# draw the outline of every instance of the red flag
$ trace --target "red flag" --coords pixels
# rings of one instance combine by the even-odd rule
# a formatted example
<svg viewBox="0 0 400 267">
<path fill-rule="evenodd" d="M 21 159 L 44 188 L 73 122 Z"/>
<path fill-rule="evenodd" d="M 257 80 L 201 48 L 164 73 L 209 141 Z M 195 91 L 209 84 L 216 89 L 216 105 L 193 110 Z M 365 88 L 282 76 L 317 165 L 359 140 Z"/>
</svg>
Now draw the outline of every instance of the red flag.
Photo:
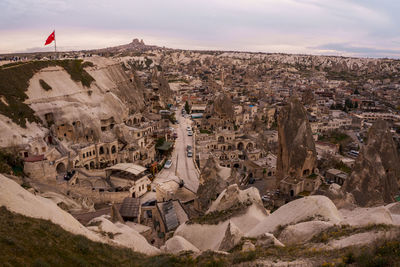
<svg viewBox="0 0 400 267">
<path fill-rule="evenodd" d="M 51 43 L 55 40 L 55 31 L 53 31 L 48 37 L 45 43 L 45 45 L 47 45 Z"/>
</svg>

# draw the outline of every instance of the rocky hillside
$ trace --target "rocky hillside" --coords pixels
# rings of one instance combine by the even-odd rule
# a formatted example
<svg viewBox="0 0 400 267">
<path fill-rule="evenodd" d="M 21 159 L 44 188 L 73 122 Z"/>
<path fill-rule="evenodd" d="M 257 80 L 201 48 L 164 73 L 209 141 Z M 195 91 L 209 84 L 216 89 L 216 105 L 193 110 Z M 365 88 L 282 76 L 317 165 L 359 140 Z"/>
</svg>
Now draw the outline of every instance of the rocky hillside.
<svg viewBox="0 0 400 267">
<path fill-rule="evenodd" d="M 0 69 L 0 126 L 0 146 L 4 147 L 26 143 L 31 137 L 43 136 L 54 120 L 60 123 L 71 123 L 78 121 L 93 131 L 100 131 L 99 119 L 106 119 L 113 117 L 118 124 L 130 114 L 143 109 L 145 105 L 144 103 L 143 88 L 137 81 L 134 74 L 124 70 L 120 61 L 116 59 L 93 57 L 89 61 L 83 62 L 79 60 L 43 61 L 32 61 L 9 66 L 3 65 Z"/>
</svg>

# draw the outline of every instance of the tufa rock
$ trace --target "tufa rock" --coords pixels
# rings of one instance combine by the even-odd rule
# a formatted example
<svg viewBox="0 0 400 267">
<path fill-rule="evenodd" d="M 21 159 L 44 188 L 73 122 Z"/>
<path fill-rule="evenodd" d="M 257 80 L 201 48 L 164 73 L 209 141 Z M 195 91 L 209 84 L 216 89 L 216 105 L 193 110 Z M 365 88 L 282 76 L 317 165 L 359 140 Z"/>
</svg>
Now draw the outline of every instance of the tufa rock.
<svg viewBox="0 0 400 267">
<path fill-rule="evenodd" d="M 234 109 L 233 104 L 231 99 L 228 95 L 224 93 L 220 93 L 214 100 L 212 104 L 208 106 L 205 112 L 206 115 L 213 117 L 229 119 L 233 119 L 234 113 Z"/>
<path fill-rule="evenodd" d="M 243 234 L 241 231 L 233 222 L 229 221 L 229 223 L 226 229 L 224 237 L 219 247 L 219 250 L 224 251 L 228 251 L 230 250 L 238 244 L 243 236 Z"/>
<path fill-rule="evenodd" d="M 265 248 L 273 246 L 279 247 L 283 247 L 286 246 L 273 235 L 274 234 L 269 233 L 265 233 L 257 237 L 256 246 L 264 247 Z"/>
<path fill-rule="evenodd" d="M 302 103 L 305 105 L 310 105 L 316 102 L 315 101 L 315 100 L 313 92 L 311 89 L 308 89 L 304 91 L 302 95 Z"/>
<path fill-rule="evenodd" d="M 286 177 L 299 178 L 309 175 L 314 172 L 316 165 L 316 161 L 317 155 L 315 145 L 307 115 L 307 113 L 302 104 L 295 98 L 291 98 L 287 106 L 281 109 L 278 119 L 278 147 L 277 170 L 277 186 L 279 186 L 280 181 Z"/>
<path fill-rule="evenodd" d="M 124 221 L 121 215 L 120 214 L 118 209 L 114 203 L 113 202 L 111 209 L 111 220 L 113 223 L 118 222 L 124 223 Z"/>
<path fill-rule="evenodd" d="M 202 211 L 206 211 L 211 204 L 213 200 L 217 199 L 218 195 L 229 185 L 229 181 L 224 179 L 220 174 L 220 169 L 222 169 L 211 154 L 206 163 L 201 171 L 199 179 L 199 187 L 197 193 L 196 205 L 195 205 L 198 210 Z"/>
<path fill-rule="evenodd" d="M 356 161 L 353 171 L 342 187 L 343 191 L 353 195 L 355 204 L 366 207 L 382 205 L 395 202 L 395 197 L 399 192 L 398 180 L 400 176 L 400 170 L 399 157 L 387 122 L 383 121 L 377 121 L 370 129 L 368 135 L 368 142 L 361 150 L 360 154 Z"/>
<path fill-rule="evenodd" d="M 263 205 L 258 189 L 254 187 L 249 188 L 244 190 L 240 190 L 237 184 L 232 184 L 227 187 L 218 197 L 212 204 L 207 212 L 219 211 L 228 210 L 234 207 L 242 206 L 244 208 L 252 204 L 257 204 L 262 207 Z"/>
</svg>

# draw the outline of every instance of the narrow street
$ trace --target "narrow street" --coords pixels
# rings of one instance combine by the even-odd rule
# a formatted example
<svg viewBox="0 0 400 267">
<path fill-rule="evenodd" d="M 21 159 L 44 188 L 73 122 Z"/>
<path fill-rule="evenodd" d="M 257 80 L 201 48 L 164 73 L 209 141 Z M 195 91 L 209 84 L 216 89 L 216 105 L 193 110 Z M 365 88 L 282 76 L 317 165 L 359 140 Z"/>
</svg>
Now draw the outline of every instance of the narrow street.
<svg viewBox="0 0 400 267">
<path fill-rule="evenodd" d="M 193 158 L 187 156 L 186 149 L 188 144 L 193 147 L 193 137 L 187 135 L 187 126 L 191 126 L 191 120 L 182 116 L 181 113 L 181 108 L 179 108 L 175 113 L 176 118 L 180 123 L 174 126 L 175 130 L 178 136 L 176 140 L 174 149 L 171 156 L 172 162 L 172 166 L 168 169 L 162 169 L 155 179 L 154 184 L 163 182 L 174 179 L 174 180 L 178 181 L 181 179 L 183 180 L 186 187 L 195 192 L 197 191 L 199 184 L 199 175 L 193 162 Z"/>
</svg>

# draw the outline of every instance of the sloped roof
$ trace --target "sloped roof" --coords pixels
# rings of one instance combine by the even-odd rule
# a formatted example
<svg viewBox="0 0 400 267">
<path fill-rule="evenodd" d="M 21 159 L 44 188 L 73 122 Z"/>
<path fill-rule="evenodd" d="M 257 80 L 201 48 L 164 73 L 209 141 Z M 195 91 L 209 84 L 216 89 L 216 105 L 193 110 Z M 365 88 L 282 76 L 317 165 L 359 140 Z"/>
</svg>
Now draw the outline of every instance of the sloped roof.
<svg viewBox="0 0 400 267">
<path fill-rule="evenodd" d="M 106 169 L 107 170 L 118 170 L 134 174 L 135 175 L 137 175 L 145 171 L 146 169 L 146 168 L 135 164 L 129 163 L 120 163 Z"/>
<path fill-rule="evenodd" d="M 169 230 L 167 231 L 174 229 L 179 226 L 179 223 L 175 209 L 173 205 L 173 202 L 167 202 L 163 204 L 162 208 L 165 219 L 166 227 Z"/>
<path fill-rule="evenodd" d="M 24 161 L 27 162 L 34 162 L 43 161 L 44 159 L 44 155 L 38 155 L 36 156 L 32 156 L 24 158 Z"/>
<path fill-rule="evenodd" d="M 125 217 L 136 218 L 139 216 L 140 200 L 139 198 L 134 198 L 128 197 L 124 199 L 122 204 L 120 208 L 120 213 L 122 217 Z"/>
<path fill-rule="evenodd" d="M 157 147 L 156 149 L 164 151 L 167 151 L 171 149 L 173 145 L 173 143 L 171 142 L 165 141 L 167 142 L 164 142 L 162 146 Z"/>
</svg>

